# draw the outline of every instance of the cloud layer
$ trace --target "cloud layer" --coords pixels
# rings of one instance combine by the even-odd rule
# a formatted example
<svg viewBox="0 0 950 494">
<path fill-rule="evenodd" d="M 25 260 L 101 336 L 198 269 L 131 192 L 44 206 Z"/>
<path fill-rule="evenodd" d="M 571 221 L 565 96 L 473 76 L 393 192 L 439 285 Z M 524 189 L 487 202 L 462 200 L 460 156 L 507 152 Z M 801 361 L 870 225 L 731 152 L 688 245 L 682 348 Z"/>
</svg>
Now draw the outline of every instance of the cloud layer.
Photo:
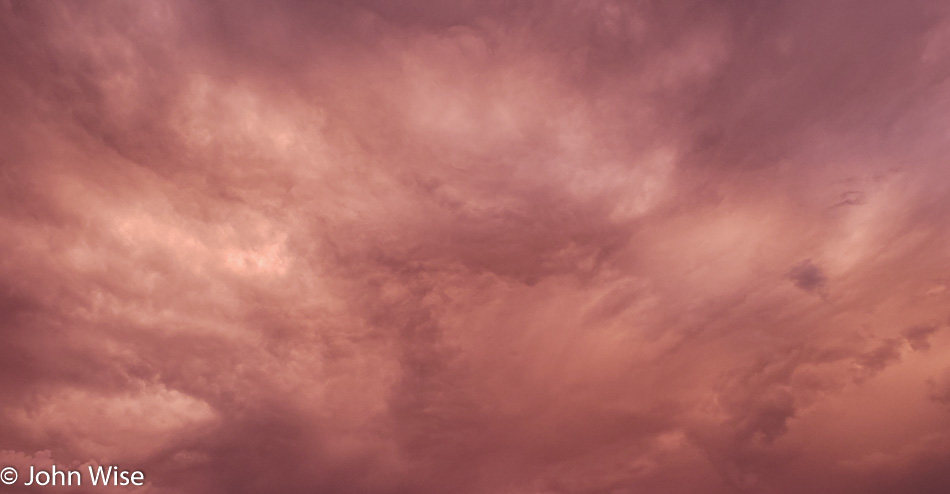
<svg viewBox="0 0 950 494">
<path fill-rule="evenodd" d="M 950 134 L 950 19 L 945 4 L 929 1 L 646 2 L 596 1 L 510 2 L 26 2 L 4 0 L 0 13 L 0 464 L 74 466 L 111 462 L 145 471 L 150 493 L 743 493 L 944 493 L 950 486 L 945 460 L 950 451 L 950 290 Z"/>
</svg>

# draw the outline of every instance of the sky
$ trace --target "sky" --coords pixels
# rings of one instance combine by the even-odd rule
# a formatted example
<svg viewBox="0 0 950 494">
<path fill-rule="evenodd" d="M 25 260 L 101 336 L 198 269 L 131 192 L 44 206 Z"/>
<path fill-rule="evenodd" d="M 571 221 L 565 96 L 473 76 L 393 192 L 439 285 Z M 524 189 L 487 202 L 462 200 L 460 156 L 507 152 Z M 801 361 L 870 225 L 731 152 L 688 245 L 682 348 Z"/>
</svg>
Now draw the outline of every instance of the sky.
<svg viewBox="0 0 950 494">
<path fill-rule="evenodd" d="M 517 1 L 461 0 L 35 2 L 0 1 L 0 466 L 76 468 L 105 463 L 145 472 L 144 494 L 356 493 L 375 494 L 785 494 L 933 494 L 950 492 L 950 100 L 950 5 L 930 0 Z M 57 489 L 33 487 L 8 492 L 38 493 Z M 59 492 L 114 492 L 83 487 Z"/>
</svg>

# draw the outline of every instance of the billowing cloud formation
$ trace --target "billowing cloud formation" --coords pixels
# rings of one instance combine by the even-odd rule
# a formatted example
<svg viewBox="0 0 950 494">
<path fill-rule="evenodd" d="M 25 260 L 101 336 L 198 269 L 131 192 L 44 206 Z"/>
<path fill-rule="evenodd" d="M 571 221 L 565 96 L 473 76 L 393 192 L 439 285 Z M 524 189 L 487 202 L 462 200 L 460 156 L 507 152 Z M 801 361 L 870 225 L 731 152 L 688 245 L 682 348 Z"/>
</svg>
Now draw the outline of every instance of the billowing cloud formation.
<svg viewBox="0 0 950 494">
<path fill-rule="evenodd" d="M 624 2 L 614 0 L 533 2 L 6 2 L 0 3 L 0 336 L 0 464 L 72 467 L 109 462 L 145 471 L 151 493 L 738 493 L 943 493 L 950 489 L 949 379 L 950 185 L 946 115 L 950 114 L 950 18 L 945 5 L 932 1 Z"/>
</svg>

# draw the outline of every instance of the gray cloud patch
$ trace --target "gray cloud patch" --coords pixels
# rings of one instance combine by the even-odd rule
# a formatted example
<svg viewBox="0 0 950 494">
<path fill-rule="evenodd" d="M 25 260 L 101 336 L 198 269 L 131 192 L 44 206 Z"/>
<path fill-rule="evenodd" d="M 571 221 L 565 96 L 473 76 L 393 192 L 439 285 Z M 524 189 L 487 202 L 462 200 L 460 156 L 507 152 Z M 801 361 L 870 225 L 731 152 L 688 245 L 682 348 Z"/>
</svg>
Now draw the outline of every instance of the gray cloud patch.
<svg viewBox="0 0 950 494">
<path fill-rule="evenodd" d="M 823 271 L 810 259 L 806 259 L 793 267 L 787 274 L 788 278 L 799 288 L 807 292 L 814 293 L 819 292 L 825 288 L 827 282 L 827 278 Z"/>
</svg>

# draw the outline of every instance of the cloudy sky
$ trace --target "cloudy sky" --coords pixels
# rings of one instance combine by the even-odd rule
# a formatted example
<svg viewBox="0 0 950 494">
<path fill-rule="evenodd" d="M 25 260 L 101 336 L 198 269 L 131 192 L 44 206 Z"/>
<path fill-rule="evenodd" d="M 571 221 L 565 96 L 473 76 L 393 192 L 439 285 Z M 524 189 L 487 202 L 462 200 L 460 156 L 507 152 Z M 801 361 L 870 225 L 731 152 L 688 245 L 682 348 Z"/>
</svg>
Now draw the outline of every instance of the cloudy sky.
<svg viewBox="0 0 950 494">
<path fill-rule="evenodd" d="M 96 462 L 145 471 L 148 494 L 301 493 L 369 494 L 804 493 L 950 493 L 950 4 L 928 0 L 541 1 L 35 2 L 2 0 L 0 18 L 0 465 L 75 468 Z"/>
</svg>

